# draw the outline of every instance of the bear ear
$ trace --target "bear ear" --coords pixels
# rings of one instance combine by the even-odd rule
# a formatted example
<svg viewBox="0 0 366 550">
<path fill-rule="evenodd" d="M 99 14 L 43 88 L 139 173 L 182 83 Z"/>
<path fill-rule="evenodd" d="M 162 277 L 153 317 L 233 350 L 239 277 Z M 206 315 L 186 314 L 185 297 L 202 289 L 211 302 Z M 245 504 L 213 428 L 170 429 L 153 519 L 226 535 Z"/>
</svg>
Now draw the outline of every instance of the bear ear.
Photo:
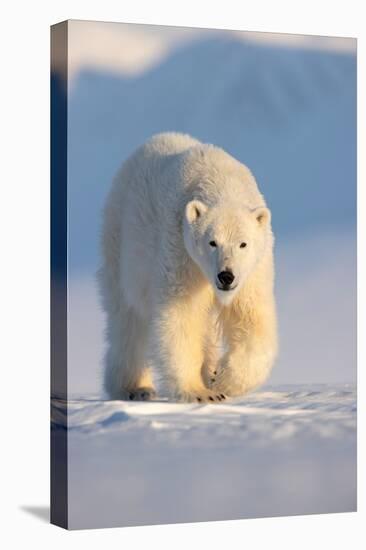
<svg viewBox="0 0 366 550">
<path fill-rule="evenodd" d="M 252 210 L 252 212 L 256 219 L 259 224 L 259 225 L 263 226 L 268 225 L 271 219 L 271 214 L 269 209 L 265 207 L 259 207 Z"/>
<path fill-rule="evenodd" d="M 193 223 L 207 211 L 207 207 L 205 204 L 198 200 L 192 200 L 186 205 L 185 212 L 186 218 L 189 223 Z"/>
</svg>

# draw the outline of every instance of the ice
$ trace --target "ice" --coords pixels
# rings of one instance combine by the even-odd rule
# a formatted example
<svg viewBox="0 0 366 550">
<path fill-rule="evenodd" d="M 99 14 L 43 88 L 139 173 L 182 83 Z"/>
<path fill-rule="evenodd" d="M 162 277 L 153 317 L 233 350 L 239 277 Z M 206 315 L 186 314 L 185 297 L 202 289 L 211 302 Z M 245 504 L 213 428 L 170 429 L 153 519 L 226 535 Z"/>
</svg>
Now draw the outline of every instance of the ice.
<svg viewBox="0 0 366 550">
<path fill-rule="evenodd" d="M 97 395 L 89 398 L 72 399 L 68 404 L 69 454 L 69 520 L 71 528 L 98 527 L 184 522 L 316 513 L 351 511 L 356 509 L 356 391 L 353 385 L 335 385 L 301 386 L 293 385 L 267 388 L 242 398 L 215 405 L 181 404 L 161 400 L 150 402 L 106 401 Z M 62 428 L 66 423 L 65 404 L 55 399 L 53 408 L 54 430 Z"/>
</svg>

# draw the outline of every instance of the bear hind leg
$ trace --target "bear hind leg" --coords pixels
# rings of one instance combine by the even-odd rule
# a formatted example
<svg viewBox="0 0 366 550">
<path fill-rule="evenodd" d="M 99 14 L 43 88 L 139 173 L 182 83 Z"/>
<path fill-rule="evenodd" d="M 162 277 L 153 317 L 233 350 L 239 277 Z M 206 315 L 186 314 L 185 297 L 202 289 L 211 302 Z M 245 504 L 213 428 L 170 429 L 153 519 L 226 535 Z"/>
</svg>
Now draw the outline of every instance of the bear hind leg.
<svg viewBox="0 0 366 550">
<path fill-rule="evenodd" d="M 152 377 L 146 355 L 147 329 L 146 323 L 132 309 L 123 304 L 110 320 L 107 327 L 109 347 L 107 351 L 104 378 L 104 388 L 110 398 L 126 400 L 149 400 L 155 396 Z"/>
</svg>

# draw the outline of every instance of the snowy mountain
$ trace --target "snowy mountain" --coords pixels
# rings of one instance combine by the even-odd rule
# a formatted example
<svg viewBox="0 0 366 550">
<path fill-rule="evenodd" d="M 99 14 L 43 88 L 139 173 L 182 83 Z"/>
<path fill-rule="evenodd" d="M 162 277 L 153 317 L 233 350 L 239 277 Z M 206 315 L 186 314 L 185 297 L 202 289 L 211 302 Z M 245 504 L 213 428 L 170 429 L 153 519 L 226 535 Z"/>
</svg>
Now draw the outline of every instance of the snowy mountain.
<svg viewBox="0 0 366 550">
<path fill-rule="evenodd" d="M 355 150 L 356 130 L 356 60 L 354 54 L 270 46 L 222 38 L 213 40 L 196 42 L 177 51 L 160 65 L 136 78 L 127 78 L 90 70 L 79 73 L 70 87 L 69 104 L 70 257 L 72 269 L 78 270 L 95 266 L 97 262 L 97 239 L 102 203 L 112 178 L 122 161 L 140 144 L 154 133 L 167 130 L 187 132 L 204 141 L 220 145 L 249 166 L 253 170 L 273 212 L 273 224 L 278 239 L 286 239 L 305 232 L 312 232 L 334 225 L 355 226 L 356 176 Z"/>
</svg>

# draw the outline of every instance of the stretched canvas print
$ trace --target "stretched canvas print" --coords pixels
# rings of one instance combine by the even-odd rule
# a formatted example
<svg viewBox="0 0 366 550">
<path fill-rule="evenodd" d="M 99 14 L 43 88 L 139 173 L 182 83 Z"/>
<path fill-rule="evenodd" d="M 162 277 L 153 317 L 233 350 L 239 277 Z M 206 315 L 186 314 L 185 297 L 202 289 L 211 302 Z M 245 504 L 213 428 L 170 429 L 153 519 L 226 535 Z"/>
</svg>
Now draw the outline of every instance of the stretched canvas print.
<svg viewBox="0 0 366 550">
<path fill-rule="evenodd" d="M 290 35 L 69 20 L 51 28 L 51 522 L 59 526 L 79 529 L 356 511 L 356 39 Z"/>
</svg>

